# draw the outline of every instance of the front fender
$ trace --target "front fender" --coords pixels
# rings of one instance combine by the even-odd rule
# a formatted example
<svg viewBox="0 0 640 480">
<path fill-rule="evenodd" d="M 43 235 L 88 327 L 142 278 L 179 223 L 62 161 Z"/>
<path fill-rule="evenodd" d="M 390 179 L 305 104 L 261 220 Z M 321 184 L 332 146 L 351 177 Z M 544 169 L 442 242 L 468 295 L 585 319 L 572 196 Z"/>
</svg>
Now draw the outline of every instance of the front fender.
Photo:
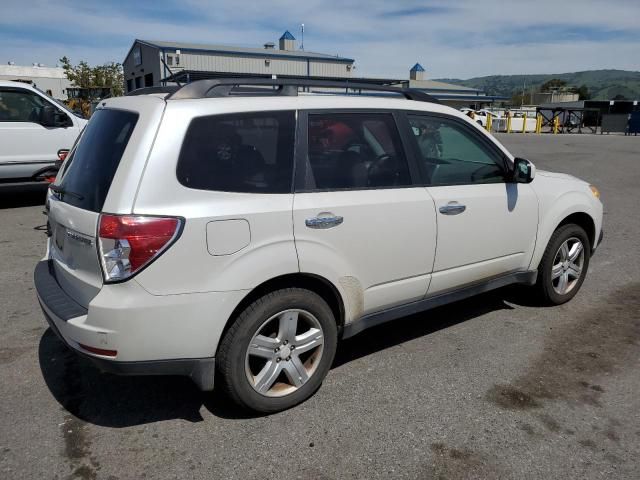
<svg viewBox="0 0 640 480">
<path fill-rule="evenodd" d="M 590 192 L 583 192 L 578 190 L 562 193 L 557 196 L 541 196 L 540 200 L 541 206 L 538 233 L 533 256 L 529 268 L 534 270 L 539 264 L 552 235 L 559 225 L 568 217 L 573 214 L 582 213 L 589 215 L 594 224 L 594 232 L 587 232 L 591 238 L 596 238 L 602 227 L 602 204 L 594 198 Z"/>
</svg>

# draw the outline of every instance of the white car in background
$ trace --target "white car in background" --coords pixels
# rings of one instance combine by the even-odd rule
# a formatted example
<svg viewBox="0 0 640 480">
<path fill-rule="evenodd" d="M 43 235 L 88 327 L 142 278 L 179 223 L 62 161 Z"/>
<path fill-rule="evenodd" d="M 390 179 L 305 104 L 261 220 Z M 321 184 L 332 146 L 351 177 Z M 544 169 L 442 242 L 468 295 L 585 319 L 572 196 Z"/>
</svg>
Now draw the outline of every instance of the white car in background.
<svg viewBox="0 0 640 480">
<path fill-rule="evenodd" d="M 0 81 L 0 186 L 21 184 L 41 181 L 45 178 L 54 176 L 59 162 L 71 148 L 87 121 L 75 114 L 63 105 L 36 88 L 22 82 Z"/>
<path fill-rule="evenodd" d="M 301 94 L 297 89 L 315 85 L 309 80 L 219 79 L 193 82 L 181 88 L 153 89 L 101 102 L 48 194 L 47 205 L 50 233 L 46 254 L 35 270 L 36 292 L 51 329 L 71 348 L 108 371 L 123 374 L 176 374 L 190 376 L 204 391 L 213 389 L 215 373 L 237 403 L 257 411 L 272 412 L 293 406 L 314 394 L 329 371 L 340 340 L 376 325 L 513 283 L 535 285 L 542 302 L 558 305 L 568 301 L 581 289 L 591 257 L 601 239 L 603 207 L 596 188 L 570 175 L 537 171 L 531 162 L 515 157 L 496 140 L 458 111 L 441 105 L 420 91 L 389 88 L 396 96 Z M 322 82 L 322 87 L 369 89 L 368 85 Z"/>
<path fill-rule="evenodd" d="M 467 116 L 472 111 L 474 115 L 473 120 L 478 124 L 485 128 L 486 128 L 487 124 L 487 118 L 492 116 L 492 120 L 494 120 L 501 117 L 498 114 L 485 109 L 475 110 L 468 108 L 463 108 L 459 110 Z"/>
</svg>

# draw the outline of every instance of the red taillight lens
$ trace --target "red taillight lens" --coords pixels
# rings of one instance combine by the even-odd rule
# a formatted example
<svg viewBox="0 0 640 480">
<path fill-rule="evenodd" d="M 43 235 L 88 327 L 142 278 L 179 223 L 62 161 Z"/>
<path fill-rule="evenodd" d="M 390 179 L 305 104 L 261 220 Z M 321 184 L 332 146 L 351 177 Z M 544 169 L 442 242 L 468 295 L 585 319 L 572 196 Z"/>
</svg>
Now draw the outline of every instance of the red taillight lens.
<svg viewBox="0 0 640 480">
<path fill-rule="evenodd" d="M 117 355 L 117 351 L 98 348 L 89 346 L 79 343 L 78 345 L 83 349 L 91 353 L 104 356 L 116 357 Z"/>
<path fill-rule="evenodd" d="M 102 264 L 105 281 L 118 281 L 125 280 L 150 263 L 169 247 L 179 234 L 182 222 L 179 218 L 169 217 L 156 217 L 129 215 L 114 215 L 102 214 L 99 220 L 99 253 Z"/>
<path fill-rule="evenodd" d="M 60 149 L 59 151 L 58 149 L 57 155 L 59 159 L 61 162 L 65 160 L 69 153 L 69 150 L 67 149 Z"/>
</svg>

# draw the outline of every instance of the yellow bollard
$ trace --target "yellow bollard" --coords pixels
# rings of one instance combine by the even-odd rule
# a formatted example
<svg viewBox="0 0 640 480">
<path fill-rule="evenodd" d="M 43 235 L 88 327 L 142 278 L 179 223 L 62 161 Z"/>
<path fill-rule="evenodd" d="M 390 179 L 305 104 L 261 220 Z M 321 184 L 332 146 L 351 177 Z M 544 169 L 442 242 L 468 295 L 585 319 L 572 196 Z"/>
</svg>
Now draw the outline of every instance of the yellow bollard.
<svg viewBox="0 0 640 480">
<path fill-rule="evenodd" d="M 536 134 L 540 134 L 541 132 L 542 122 L 542 118 L 541 114 L 539 114 L 537 115 L 536 124 L 536 128 L 535 132 Z"/>
<path fill-rule="evenodd" d="M 522 132 L 520 133 L 526 133 L 526 126 L 527 118 L 527 114 L 525 111 L 524 115 L 523 120 Z"/>
<path fill-rule="evenodd" d="M 553 124 L 553 134 L 557 134 L 559 129 L 559 118 L 557 115 L 554 119 Z"/>
<path fill-rule="evenodd" d="M 506 126 L 506 131 L 507 133 L 511 133 L 511 121 L 512 117 L 510 115 L 507 117 Z"/>
<path fill-rule="evenodd" d="M 491 115 L 487 115 L 486 130 L 490 132 L 491 132 L 492 126 L 492 117 Z"/>
</svg>

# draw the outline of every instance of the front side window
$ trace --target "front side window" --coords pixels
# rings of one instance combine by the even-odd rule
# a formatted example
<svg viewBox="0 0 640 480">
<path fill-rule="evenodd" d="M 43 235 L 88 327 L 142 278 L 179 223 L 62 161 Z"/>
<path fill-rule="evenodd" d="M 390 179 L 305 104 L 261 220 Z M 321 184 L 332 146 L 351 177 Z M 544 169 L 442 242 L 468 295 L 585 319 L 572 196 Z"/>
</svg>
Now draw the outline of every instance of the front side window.
<svg viewBox="0 0 640 480">
<path fill-rule="evenodd" d="M 499 166 L 500 158 L 462 125 L 455 121 L 437 117 L 418 115 L 409 115 L 408 117 L 414 139 L 416 140 L 419 154 L 419 160 L 427 177 L 427 183 L 434 186 L 441 185 L 471 184 L 480 183 L 498 183 L 504 181 L 503 169 Z"/>
<path fill-rule="evenodd" d="M 28 122 L 39 123 L 42 111 L 45 104 L 45 100 L 37 94 L 29 91 L 18 89 L 0 89 L 0 122 Z"/>
<path fill-rule="evenodd" d="M 292 185 L 294 144 L 295 140 L 295 111 L 279 111 L 277 112 L 258 112 L 200 117 L 193 119 L 187 131 L 179 157 L 177 169 L 177 176 L 180 183 L 189 188 L 217 191 L 254 193 L 290 193 Z"/>
<path fill-rule="evenodd" d="M 403 151 L 398 131 L 392 114 L 380 113 L 325 113 L 308 115 L 308 159 L 305 183 L 305 189 L 310 190 L 389 188 L 411 185 L 411 181 L 407 161 Z"/>
</svg>

